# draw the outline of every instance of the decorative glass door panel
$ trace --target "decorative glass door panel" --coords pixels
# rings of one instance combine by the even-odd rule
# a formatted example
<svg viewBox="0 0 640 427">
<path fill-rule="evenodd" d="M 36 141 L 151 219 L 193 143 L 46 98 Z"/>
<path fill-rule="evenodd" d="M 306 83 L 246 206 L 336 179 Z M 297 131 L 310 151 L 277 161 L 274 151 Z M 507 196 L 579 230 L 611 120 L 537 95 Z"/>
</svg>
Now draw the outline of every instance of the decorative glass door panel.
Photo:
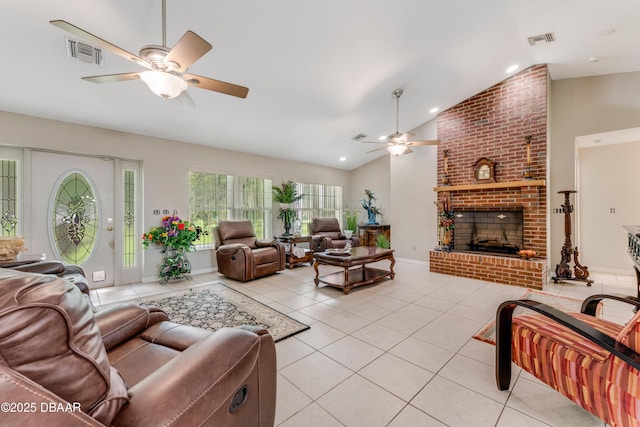
<svg viewBox="0 0 640 427">
<path fill-rule="evenodd" d="M 66 174 L 55 189 L 55 195 L 51 212 L 51 231 L 54 243 L 53 248 L 58 258 L 67 263 L 81 265 L 87 262 L 93 255 L 96 245 L 100 223 L 102 219 L 99 215 L 100 210 L 95 189 L 88 177 L 81 172 L 76 171 Z"/>
</svg>

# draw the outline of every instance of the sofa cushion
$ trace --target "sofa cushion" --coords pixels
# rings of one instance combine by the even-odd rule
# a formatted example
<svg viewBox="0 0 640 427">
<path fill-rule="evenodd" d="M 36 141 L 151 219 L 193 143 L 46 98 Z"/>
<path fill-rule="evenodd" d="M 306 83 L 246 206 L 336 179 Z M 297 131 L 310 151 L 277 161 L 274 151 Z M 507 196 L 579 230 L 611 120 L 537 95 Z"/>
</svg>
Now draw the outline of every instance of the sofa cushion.
<svg viewBox="0 0 640 427">
<path fill-rule="evenodd" d="M 323 232 L 335 232 L 340 233 L 340 226 L 338 220 L 335 218 L 314 218 L 312 221 L 312 229 L 314 234 L 319 233 L 326 234 Z"/>
<path fill-rule="evenodd" d="M 222 242 L 222 244 L 233 243 L 228 241 L 235 239 L 253 238 L 255 241 L 255 234 L 251 222 L 246 220 L 240 221 L 223 221 L 218 224 L 218 228 Z"/>
<path fill-rule="evenodd" d="M 280 258 L 279 254 L 277 249 L 273 247 L 269 247 L 267 248 L 258 248 L 253 250 L 254 262 L 256 266 L 269 263 L 278 263 Z"/>
<path fill-rule="evenodd" d="M 111 368 L 103 342 L 88 300 L 74 284 L 56 277 L 0 269 L 0 362 L 48 389 L 67 401 L 80 403 L 82 411 L 90 414 L 94 413 L 97 420 L 108 425 L 128 398 L 124 382 L 118 373 Z"/>
</svg>

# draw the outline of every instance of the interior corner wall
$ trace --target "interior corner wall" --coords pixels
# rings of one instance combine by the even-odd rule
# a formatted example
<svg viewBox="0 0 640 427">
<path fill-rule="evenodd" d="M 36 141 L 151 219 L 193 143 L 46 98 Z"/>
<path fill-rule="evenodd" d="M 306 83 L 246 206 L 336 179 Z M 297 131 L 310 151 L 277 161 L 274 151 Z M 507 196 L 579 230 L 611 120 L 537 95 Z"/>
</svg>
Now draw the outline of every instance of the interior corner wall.
<svg viewBox="0 0 640 427">
<path fill-rule="evenodd" d="M 559 208 L 564 201 L 558 191 L 576 189 L 575 152 L 575 137 L 636 127 L 640 127 L 640 72 L 627 73 L 570 79 L 555 80 L 551 82 L 551 101 L 549 111 L 550 123 L 550 178 L 549 205 L 551 209 Z M 564 218 L 562 214 L 552 214 L 550 228 L 551 252 L 549 258 L 551 269 L 560 261 L 560 251 L 564 242 Z M 588 257 L 588 253 L 580 255 Z"/>
<path fill-rule="evenodd" d="M 142 186 L 143 190 L 143 217 L 141 228 L 145 230 L 159 223 L 160 217 L 152 214 L 153 208 L 176 210 L 185 217 L 189 210 L 188 194 L 188 174 L 190 170 L 270 178 L 276 183 L 283 179 L 343 186 L 345 195 L 352 194 L 349 185 L 351 172 L 343 170 L 220 149 L 93 127 L 74 124 L 0 111 L 0 145 L 33 148 L 88 155 L 109 156 L 132 160 L 141 161 L 143 168 Z M 210 271 L 216 267 L 215 257 L 212 250 L 201 250 L 189 255 L 193 271 Z M 157 251 L 147 250 L 142 253 L 143 263 L 142 280 L 150 280 L 156 277 L 161 254 Z M 381 194 L 385 203 L 389 201 L 388 176 L 381 180 L 387 183 Z M 274 231 L 279 225 L 274 222 Z"/>
<path fill-rule="evenodd" d="M 377 219 L 380 224 L 390 224 L 391 218 L 390 167 L 389 155 L 386 154 L 351 171 L 350 182 L 351 193 L 348 198 L 345 196 L 345 207 L 352 209 L 356 209 L 358 218 L 358 225 L 364 225 L 368 220 L 366 212 L 362 206 L 363 199 L 366 199 L 365 193 L 365 189 L 372 191 L 376 199 L 373 205 L 379 209 L 382 213 Z M 394 232 L 392 228 L 391 233 L 392 242 L 394 242 Z"/>
<path fill-rule="evenodd" d="M 436 186 L 437 146 L 421 146 L 413 148 L 413 153 L 396 157 L 390 157 L 391 218 L 391 239 L 396 258 L 410 259 L 427 262 L 429 251 L 437 245 L 436 226 L 436 210 L 435 206 L 436 194 L 432 189 Z M 416 129 L 412 130 L 417 140 L 430 140 L 437 139 L 437 120 L 434 119 Z"/>
</svg>

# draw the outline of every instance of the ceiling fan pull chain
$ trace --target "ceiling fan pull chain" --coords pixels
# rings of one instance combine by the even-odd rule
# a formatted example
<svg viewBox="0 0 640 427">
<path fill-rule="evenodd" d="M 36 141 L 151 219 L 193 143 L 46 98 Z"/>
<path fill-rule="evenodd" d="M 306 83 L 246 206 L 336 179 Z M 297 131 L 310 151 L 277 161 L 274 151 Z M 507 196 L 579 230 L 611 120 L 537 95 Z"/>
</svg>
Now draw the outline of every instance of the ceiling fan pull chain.
<svg viewBox="0 0 640 427">
<path fill-rule="evenodd" d="M 166 42 L 166 0 L 162 0 L 162 45 L 163 47 L 167 47 Z"/>
</svg>

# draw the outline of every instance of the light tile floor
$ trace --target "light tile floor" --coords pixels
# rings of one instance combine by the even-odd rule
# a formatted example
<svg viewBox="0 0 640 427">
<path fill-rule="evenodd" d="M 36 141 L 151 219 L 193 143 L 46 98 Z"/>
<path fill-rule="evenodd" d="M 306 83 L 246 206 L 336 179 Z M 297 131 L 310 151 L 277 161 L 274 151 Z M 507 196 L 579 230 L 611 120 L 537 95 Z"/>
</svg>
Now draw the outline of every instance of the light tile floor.
<svg viewBox="0 0 640 427">
<path fill-rule="evenodd" d="M 196 276 L 190 281 L 177 282 L 162 286 L 158 284 L 139 284 L 92 290 L 91 297 L 95 305 L 99 305 L 191 287 L 218 280 L 302 322 L 311 325 L 311 329 L 277 343 L 278 379 L 276 425 L 286 427 L 348 426 L 352 427 L 399 426 L 581 426 L 604 426 L 603 422 L 518 368 L 514 369 L 511 389 L 507 391 L 497 391 L 494 376 L 494 346 L 472 339 L 473 335 L 494 318 L 498 303 L 523 296 L 526 289 L 432 273 L 425 265 L 399 261 L 395 265 L 396 279 L 357 288 L 346 296 L 338 289 L 313 285 L 314 270 L 308 266 L 302 266 L 247 283 L 240 283 L 215 273 Z M 593 293 L 621 293 L 633 295 L 635 279 L 631 276 L 591 274 L 596 281 L 591 288 L 580 282 L 547 285 L 545 292 L 581 299 Z M 605 318 L 624 323 L 634 314 L 624 304 L 606 303 L 603 312 Z"/>
</svg>

